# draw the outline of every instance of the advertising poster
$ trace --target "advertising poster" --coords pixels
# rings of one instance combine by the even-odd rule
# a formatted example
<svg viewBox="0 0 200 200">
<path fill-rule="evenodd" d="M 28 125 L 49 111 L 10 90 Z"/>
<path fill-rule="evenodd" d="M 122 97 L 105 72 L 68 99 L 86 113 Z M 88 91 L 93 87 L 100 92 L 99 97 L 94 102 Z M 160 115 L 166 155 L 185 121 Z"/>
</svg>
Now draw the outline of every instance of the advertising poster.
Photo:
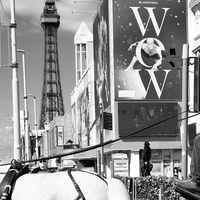
<svg viewBox="0 0 200 200">
<path fill-rule="evenodd" d="M 174 139 L 179 137 L 178 118 L 178 113 L 179 107 L 177 103 L 119 103 L 119 135 L 120 137 L 132 134 L 132 137 L 172 137 Z"/>
<path fill-rule="evenodd" d="M 73 104 L 71 107 L 71 111 L 72 121 L 72 133 L 73 141 L 76 141 L 77 143 L 76 139 L 75 135 L 76 137 L 76 109 L 75 105 L 77 104 Z"/>
<path fill-rule="evenodd" d="M 117 176 L 116 175 L 127 177 L 129 176 L 129 163 L 128 159 L 113 159 L 113 175 Z"/>
<path fill-rule="evenodd" d="M 44 132 L 43 133 L 43 157 L 48 157 L 48 136 L 46 131 Z"/>
<path fill-rule="evenodd" d="M 114 46 L 115 100 L 181 100 L 182 96 L 182 72 L 181 68 L 182 62 L 181 60 L 183 44 L 187 43 L 186 26 L 186 0 L 173 1 L 165 0 L 146 1 L 132 0 L 115 0 L 113 3 L 113 24 Z"/>
<path fill-rule="evenodd" d="M 86 131 L 89 126 L 90 118 L 90 113 L 89 108 L 90 110 L 89 97 L 89 88 L 87 87 L 79 97 L 77 103 L 77 113 L 78 117 L 77 121 L 78 127 L 78 141 L 81 146 L 83 140 L 86 140 L 86 135 L 87 131 Z M 83 130 L 86 133 L 84 134 L 83 135 Z"/>
<path fill-rule="evenodd" d="M 96 117 L 99 117 L 100 111 L 100 103 L 102 103 L 102 107 L 104 111 L 105 110 L 110 106 L 110 76 L 109 55 L 109 39 L 108 12 L 108 0 L 104 0 L 101 4 L 97 13 L 93 24 L 94 46 L 94 62 L 95 84 L 95 103 Z"/>
</svg>

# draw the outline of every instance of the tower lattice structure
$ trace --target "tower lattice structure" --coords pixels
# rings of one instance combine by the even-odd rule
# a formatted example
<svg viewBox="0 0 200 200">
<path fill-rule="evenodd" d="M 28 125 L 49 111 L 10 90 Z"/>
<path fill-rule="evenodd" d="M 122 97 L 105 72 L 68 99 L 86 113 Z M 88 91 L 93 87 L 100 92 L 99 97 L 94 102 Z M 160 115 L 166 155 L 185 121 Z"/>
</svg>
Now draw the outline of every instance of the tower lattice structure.
<svg viewBox="0 0 200 200">
<path fill-rule="evenodd" d="M 44 31 L 45 42 L 44 61 L 44 67 L 43 84 L 42 95 L 41 106 L 40 121 L 39 128 L 44 130 L 46 122 L 51 122 L 54 117 L 64 115 L 64 108 L 62 91 L 61 87 L 60 76 L 58 56 L 57 32 L 60 23 L 60 16 L 57 12 L 57 9 L 54 0 L 46 0 L 42 15 L 41 16 L 41 25 Z"/>
</svg>

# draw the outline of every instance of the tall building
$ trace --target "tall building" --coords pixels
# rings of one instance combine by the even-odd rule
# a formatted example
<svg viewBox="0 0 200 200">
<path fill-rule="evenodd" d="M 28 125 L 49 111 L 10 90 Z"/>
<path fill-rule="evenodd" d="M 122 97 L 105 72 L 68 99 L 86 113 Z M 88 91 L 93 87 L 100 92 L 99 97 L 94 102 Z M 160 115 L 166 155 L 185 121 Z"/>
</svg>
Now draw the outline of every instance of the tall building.
<svg viewBox="0 0 200 200">
<path fill-rule="evenodd" d="M 57 32 L 60 22 L 60 16 L 57 12 L 57 9 L 54 0 L 45 0 L 45 6 L 43 12 L 41 16 L 41 25 L 44 31 L 44 36 L 45 40 L 44 47 L 44 66 L 43 85 L 42 94 L 41 107 L 40 120 L 39 129 L 43 129 L 46 122 L 48 123 L 52 121 L 54 117 L 59 116 L 64 116 L 64 109 L 63 98 L 60 79 L 59 62 L 58 55 Z"/>
</svg>

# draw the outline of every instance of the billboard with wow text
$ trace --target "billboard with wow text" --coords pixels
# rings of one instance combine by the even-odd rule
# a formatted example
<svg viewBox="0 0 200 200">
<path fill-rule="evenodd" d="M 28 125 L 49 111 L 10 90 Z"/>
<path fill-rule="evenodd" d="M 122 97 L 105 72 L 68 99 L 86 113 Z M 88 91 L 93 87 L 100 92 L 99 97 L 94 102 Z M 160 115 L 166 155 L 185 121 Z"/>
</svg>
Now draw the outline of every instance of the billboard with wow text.
<svg viewBox="0 0 200 200">
<path fill-rule="evenodd" d="M 184 0 L 175 1 L 161 0 L 157 1 L 119 0 L 115 0 L 113 3 L 113 22 L 114 56 L 115 95 L 115 100 L 172 100 L 179 101 L 182 97 L 181 87 L 182 79 L 180 67 L 181 67 L 181 63 L 179 55 L 182 56 L 182 48 L 183 44 L 187 43 L 186 26 L 186 1 Z M 171 49 L 176 49 L 176 55 L 170 55 Z"/>
</svg>

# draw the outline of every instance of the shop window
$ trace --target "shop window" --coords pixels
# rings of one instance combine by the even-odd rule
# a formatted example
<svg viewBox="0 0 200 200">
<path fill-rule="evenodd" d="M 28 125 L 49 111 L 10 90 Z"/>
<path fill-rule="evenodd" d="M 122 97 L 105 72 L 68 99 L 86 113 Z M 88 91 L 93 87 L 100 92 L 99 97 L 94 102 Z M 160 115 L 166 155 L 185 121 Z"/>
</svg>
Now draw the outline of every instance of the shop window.
<svg viewBox="0 0 200 200">
<path fill-rule="evenodd" d="M 171 162 L 167 160 L 166 159 L 163 163 L 164 170 L 163 171 L 163 175 L 169 177 L 171 177 Z"/>
<path fill-rule="evenodd" d="M 153 165 L 153 168 L 151 172 L 151 175 L 155 175 L 156 176 L 161 175 L 162 171 L 162 166 L 161 162 L 162 158 L 162 150 L 152 149 L 152 153 L 151 160 L 150 160 Z"/>
<path fill-rule="evenodd" d="M 181 158 L 181 151 L 180 149 L 176 149 L 174 150 L 173 151 L 173 176 L 177 178 L 182 178 L 182 169 L 181 165 L 182 167 Z"/>
<path fill-rule="evenodd" d="M 170 177 L 174 176 L 174 168 L 178 168 L 178 169 L 181 173 L 181 149 L 173 149 L 175 150 L 169 149 L 152 149 L 152 153 L 150 161 L 153 165 L 153 168 L 151 172 L 151 175 L 156 176 L 161 175 L 165 176 Z M 143 165 L 142 154 L 143 156 L 143 150 L 144 149 L 140 150 L 140 167 L 144 166 Z"/>
<path fill-rule="evenodd" d="M 161 175 L 161 171 L 162 165 L 161 167 L 161 162 L 154 161 L 150 162 L 153 164 L 153 168 L 151 172 L 151 175 L 156 176 L 157 176 Z"/>
<path fill-rule="evenodd" d="M 171 162 L 171 151 L 170 149 L 166 149 L 164 150 L 163 151 L 163 175 L 169 177 L 173 176 L 172 175 Z"/>
</svg>

